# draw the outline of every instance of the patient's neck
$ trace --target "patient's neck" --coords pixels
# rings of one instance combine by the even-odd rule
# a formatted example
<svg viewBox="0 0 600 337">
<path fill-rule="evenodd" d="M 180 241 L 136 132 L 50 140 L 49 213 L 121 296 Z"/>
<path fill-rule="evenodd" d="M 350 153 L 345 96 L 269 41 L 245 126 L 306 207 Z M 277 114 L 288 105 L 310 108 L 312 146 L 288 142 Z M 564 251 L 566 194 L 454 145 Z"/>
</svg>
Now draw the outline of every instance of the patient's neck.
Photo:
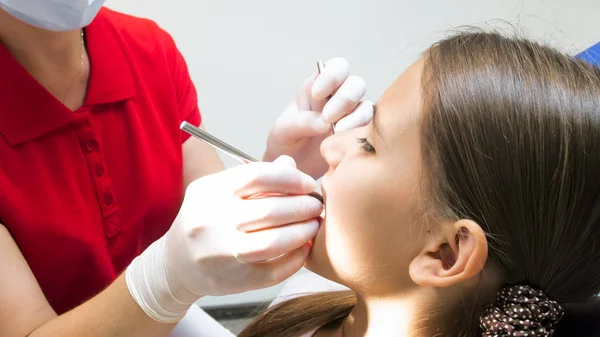
<svg viewBox="0 0 600 337">
<path fill-rule="evenodd" d="M 409 337 L 427 336 L 426 332 L 419 329 L 420 324 L 422 320 L 428 318 L 421 315 L 424 309 L 417 304 L 422 303 L 423 293 L 415 293 L 380 297 L 373 297 L 357 295 L 357 305 L 342 325 L 344 337 L 376 337 L 380 336 L 399 337 L 411 336 Z M 339 336 L 343 336 L 340 330 Z"/>
</svg>

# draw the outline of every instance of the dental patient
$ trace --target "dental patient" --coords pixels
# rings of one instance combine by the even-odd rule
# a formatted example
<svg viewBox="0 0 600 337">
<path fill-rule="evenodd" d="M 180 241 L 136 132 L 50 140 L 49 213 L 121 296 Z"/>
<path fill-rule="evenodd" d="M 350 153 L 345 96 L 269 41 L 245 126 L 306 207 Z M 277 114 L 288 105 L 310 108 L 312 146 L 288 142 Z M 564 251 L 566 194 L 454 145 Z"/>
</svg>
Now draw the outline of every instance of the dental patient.
<svg viewBox="0 0 600 337">
<path fill-rule="evenodd" d="M 296 296 L 271 307 L 246 328 L 239 337 L 312 336 L 426 337 L 439 336 L 599 336 L 597 295 L 600 291 L 600 70 L 548 47 L 494 33 L 472 32 L 452 36 L 433 45 L 388 88 L 377 104 L 373 122 L 368 126 L 330 136 L 322 145 L 322 154 L 331 166 L 322 183 L 327 210 L 306 265 L 309 270 L 351 289 Z"/>
</svg>

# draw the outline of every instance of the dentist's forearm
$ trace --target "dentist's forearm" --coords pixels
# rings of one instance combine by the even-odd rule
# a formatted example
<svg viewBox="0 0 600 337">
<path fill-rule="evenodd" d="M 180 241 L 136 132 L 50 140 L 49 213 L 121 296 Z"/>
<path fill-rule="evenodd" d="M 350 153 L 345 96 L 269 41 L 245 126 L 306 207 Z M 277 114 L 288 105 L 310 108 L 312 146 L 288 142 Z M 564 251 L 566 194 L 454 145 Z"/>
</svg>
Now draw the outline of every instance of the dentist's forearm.
<svg viewBox="0 0 600 337">
<path fill-rule="evenodd" d="M 125 275 L 123 274 L 104 291 L 80 306 L 46 323 L 33 331 L 27 336 L 34 337 L 53 337 L 58 336 L 67 337 L 166 337 L 175 326 L 175 324 L 160 323 L 148 317 L 132 298 L 125 282 Z"/>
</svg>

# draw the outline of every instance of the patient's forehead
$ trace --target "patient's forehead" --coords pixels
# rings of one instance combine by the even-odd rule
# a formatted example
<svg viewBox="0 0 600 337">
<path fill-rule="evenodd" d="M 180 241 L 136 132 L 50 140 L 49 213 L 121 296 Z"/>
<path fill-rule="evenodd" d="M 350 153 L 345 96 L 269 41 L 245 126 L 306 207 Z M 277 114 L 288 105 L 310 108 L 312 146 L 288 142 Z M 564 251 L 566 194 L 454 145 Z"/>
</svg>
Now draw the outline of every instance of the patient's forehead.
<svg viewBox="0 0 600 337">
<path fill-rule="evenodd" d="M 385 92 L 377 103 L 377 114 L 383 133 L 392 135 L 400 133 L 408 128 L 413 128 L 420 122 L 422 112 L 421 77 L 424 61 L 418 60 L 405 70 L 392 84 Z M 395 132 L 384 132 L 391 129 Z"/>
</svg>

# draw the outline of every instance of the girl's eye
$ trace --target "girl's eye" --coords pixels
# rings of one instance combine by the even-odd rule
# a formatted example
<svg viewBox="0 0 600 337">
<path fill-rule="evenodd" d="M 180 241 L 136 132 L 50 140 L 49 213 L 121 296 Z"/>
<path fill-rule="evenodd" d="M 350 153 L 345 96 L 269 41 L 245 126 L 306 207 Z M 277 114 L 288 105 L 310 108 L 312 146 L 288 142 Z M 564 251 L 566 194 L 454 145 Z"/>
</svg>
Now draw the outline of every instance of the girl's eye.
<svg viewBox="0 0 600 337">
<path fill-rule="evenodd" d="M 374 153 L 376 152 L 372 145 L 370 144 L 366 138 L 357 138 L 357 141 L 362 145 L 361 147 L 366 151 L 370 153 Z"/>
</svg>

